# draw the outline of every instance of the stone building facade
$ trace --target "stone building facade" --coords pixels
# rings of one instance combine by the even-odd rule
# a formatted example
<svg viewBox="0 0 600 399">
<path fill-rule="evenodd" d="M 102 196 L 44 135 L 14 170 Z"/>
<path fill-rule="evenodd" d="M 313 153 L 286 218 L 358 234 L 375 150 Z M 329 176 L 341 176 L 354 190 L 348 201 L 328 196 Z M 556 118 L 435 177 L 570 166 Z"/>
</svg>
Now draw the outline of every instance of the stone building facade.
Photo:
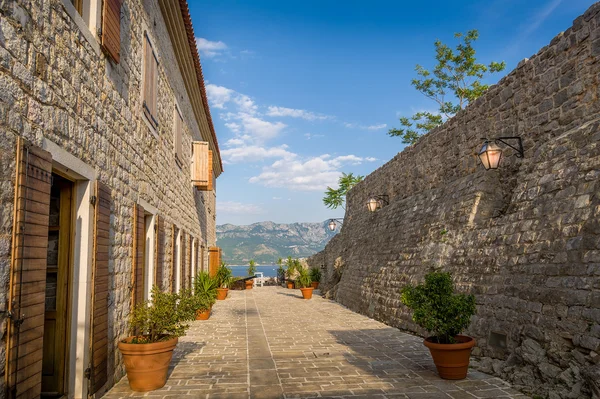
<svg viewBox="0 0 600 399">
<path fill-rule="evenodd" d="M 409 311 L 400 303 L 400 291 L 405 284 L 421 282 L 425 273 L 439 269 L 451 272 L 459 290 L 476 294 L 477 312 L 467 333 L 476 338 L 475 366 L 498 375 L 526 391 L 544 398 L 587 398 L 599 394 L 600 366 L 600 3 L 595 4 L 535 55 L 526 60 L 472 104 L 364 179 L 349 192 L 343 228 L 322 252 L 308 259 L 311 265 L 324 268 L 323 292 L 343 305 L 395 327 L 425 335 L 412 321 Z M 521 136 L 525 148 L 524 159 L 515 158 L 509 148 L 498 170 L 484 170 L 477 157 L 483 137 L 495 138 L 503 136 Z M 367 212 L 366 201 L 373 195 L 389 195 L 389 204 L 374 213 Z"/>
<path fill-rule="evenodd" d="M 125 375 L 121 357 L 116 347 L 118 340 L 128 335 L 128 317 L 134 303 L 148 297 L 152 284 L 174 291 L 190 284 L 190 277 L 196 270 L 207 269 L 209 249 L 216 245 L 216 179 L 223 170 L 208 104 L 187 3 L 183 0 L 19 0 L 0 2 L 0 300 L 1 322 L 0 369 L 6 377 L 0 380 L 0 397 L 38 397 L 43 389 L 75 398 L 99 395 Z M 210 181 L 199 189 L 191 184 L 192 142 L 204 142 L 211 155 L 202 159 Z M 149 44 L 156 64 L 153 87 L 150 83 L 150 59 L 146 50 Z M 153 89 L 155 105 L 144 101 Z M 150 118 L 144 111 L 147 107 L 155 107 Z M 47 347 L 54 338 L 57 346 Z"/>
</svg>

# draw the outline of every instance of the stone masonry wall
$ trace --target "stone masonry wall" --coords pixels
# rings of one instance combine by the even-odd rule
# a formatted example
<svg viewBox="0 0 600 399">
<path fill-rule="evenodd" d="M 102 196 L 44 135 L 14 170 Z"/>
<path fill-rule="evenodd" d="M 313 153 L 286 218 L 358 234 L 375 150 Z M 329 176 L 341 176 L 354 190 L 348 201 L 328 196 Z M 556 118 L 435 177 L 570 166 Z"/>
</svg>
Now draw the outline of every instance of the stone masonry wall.
<svg viewBox="0 0 600 399">
<path fill-rule="evenodd" d="M 64 9 L 69 0 L 0 1 L 0 309 L 6 309 L 10 260 L 15 163 L 15 145 L 18 134 L 39 147 L 45 137 L 96 169 L 97 178 L 112 188 L 113 203 L 111 223 L 109 318 L 109 387 L 125 374 L 120 355 L 116 349 L 116 342 L 128 333 L 127 321 L 130 309 L 132 250 L 133 205 L 142 200 L 155 207 L 166 222 L 165 263 L 171 262 L 171 228 L 173 224 L 191 234 L 206 248 L 216 244 L 215 219 L 215 192 L 198 192 L 191 187 L 189 167 L 177 167 L 173 153 L 173 118 L 176 98 L 184 116 L 183 159 L 191 158 L 191 140 L 209 140 L 210 132 L 201 130 L 195 118 L 170 41 L 157 0 L 124 1 L 121 13 L 121 62 L 116 66 L 101 52 L 97 40 L 89 31 L 85 32 Z M 159 128 L 155 137 L 142 118 L 141 73 L 144 30 L 148 32 L 157 50 L 159 62 L 158 109 Z M 4 374 L 5 326 L 2 321 L 0 349 L 0 373 Z M 4 391 L 4 379 L 0 379 L 0 398 Z M 171 277 L 165 269 L 165 280 Z"/>
<path fill-rule="evenodd" d="M 477 312 L 467 333 L 477 339 L 474 365 L 485 371 L 495 373 L 532 394 L 550 398 L 590 398 L 600 379 L 600 160 L 600 3 L 596 4 L 530 59 L 523 62 L 489 91 L 449 121 L 397 155 L 349 192 L 344 227 L 322 252 L 309 259 L 311 265 L 325 268 L 322 290 L 343 305 L 395 327 L 425 335 L 412 321 L 408 310 L 400 303 L 400 291 L 404 284 L 421 282 L 425 273 L 439 269 L 452 272 L 458 289 L 476 294 Z M 476 156 L 484 137 L 520 136 L 524 139 L 525 158 L 507 156 L 497 171 L 484 171 Z M 366 202 L 370 195 L 389 194 L 389 204 L 374 214 L 367 211 Z"/>
</svg>

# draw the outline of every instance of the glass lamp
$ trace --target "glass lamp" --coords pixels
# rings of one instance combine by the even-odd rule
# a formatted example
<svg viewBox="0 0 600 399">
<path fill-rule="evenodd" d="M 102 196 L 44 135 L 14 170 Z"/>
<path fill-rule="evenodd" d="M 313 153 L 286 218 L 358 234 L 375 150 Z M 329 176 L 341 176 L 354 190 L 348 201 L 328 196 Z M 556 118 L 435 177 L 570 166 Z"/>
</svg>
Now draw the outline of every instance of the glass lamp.
<svg viewBox="0 0 600 399">
<path fill-rule="evenodd" d="M 486 170 L 493 169 L 497 169 L 499 165 L 502 155 L 502 150 L 495 142 L 491 141 L 485 141 L 481 149 L 478 154 L 480 160 Z"/>
<path fill-rule="evenodd" d="M 330 231 L 334 231 L 336 229 L 337 225 L 335 221 L 335 220 L 331 219 L 328 225 L 328 227 Z"/>
<path fill-rule="evenodd" d="M 370 198 L 368 202 L 367 203 L 368 210 L 371 212 L 374 212 L 381 207 L 380 202 L 378 199 L 374 198 Z"/>
</svg>

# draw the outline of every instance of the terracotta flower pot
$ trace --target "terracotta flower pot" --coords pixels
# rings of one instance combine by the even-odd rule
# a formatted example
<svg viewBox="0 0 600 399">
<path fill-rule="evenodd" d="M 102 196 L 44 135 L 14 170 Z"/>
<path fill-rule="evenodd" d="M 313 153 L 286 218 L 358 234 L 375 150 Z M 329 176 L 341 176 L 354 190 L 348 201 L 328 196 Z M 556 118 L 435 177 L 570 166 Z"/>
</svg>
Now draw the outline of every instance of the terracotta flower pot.
<svg viewBox="0 0 600 399">
<path fill-rule="evenodd" d="M 251 290 L 253 287 L 253 281 L 252 279 L 250 280 L 246 280 L 245 283 L 245 289 L 247 290 Z"/>
<path fill-rule="evenodd" d="M 287 288 L 289 289 L 293 289 L 294 287 L 294 282 L 290 281 L 287 281 Z"/>
<path fill-rule="evenodd" d="M 205 309 L 207 310 L 200 311 L 200 310 L 196 312 L 196 320 L 208 320 L 210 316 L 211 310 L 209 309 Z"/>
<path fill-rule="evenodd" d="M 307 288 L 300 288 L 301 291 L 303 296 L 303 299 L 311 299 L 312 297 L 313 292 L 313 288 L 311 287 Z"/>
<path fill-rule="evenodd" d="M 228 288 L 217 288 L 217 300 L 225 300 L 227 297 L 228 292 Z"/>
<path fill-rule="evenodd" d="M 164 386 L 166 382 L 168 368 L 171 361 L 174 349 L 178 341 L 177 336 L 166 341 L 146 344 L 134 344 L 130 343 L 134 337 L 130 337 L 122 341 L 118 341 L 118 347 L 122 354 L 130 387 L 134 391 L 143 392 L 155 390 Z"/>
<path fill-rule="evenodd" d="M 441 344 L 434 342 L 433 336 L 424 340 L 424 345 L 429 348 L 431 355 L 441 378 L 455 380 L 466 378 L 470 359 L 471 350 L 476 343 L 474 339 L 470 337 L 461 335 L 455 336 L 456 344 Z"/>
<path fill-rule="evenodd" d="M 314 289 L 318 289 L 319 283 L 320 282 L 315 281 L 311 283 L 312 288 Z"/>
</svg>

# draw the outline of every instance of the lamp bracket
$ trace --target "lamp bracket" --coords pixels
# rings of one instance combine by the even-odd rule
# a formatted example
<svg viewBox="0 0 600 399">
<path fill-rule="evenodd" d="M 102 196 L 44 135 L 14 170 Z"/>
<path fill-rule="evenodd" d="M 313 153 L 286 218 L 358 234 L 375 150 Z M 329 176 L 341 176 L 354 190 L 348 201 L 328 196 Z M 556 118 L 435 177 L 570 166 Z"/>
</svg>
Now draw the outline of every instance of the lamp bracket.
<svg viewBox="0 0 600 399">
<path fill-rule="evenodd" d="M 345 219 L 342 218 L 331 218 L 330 217 L 329 222 L 334 221 L 337 223 L 343 224 L 343 220 Z"/>
<path fill-rule="evenodd" d="M 524 150 L 522 141 L 521 137 L 517 136 L 512 136 L 510 137 L 500 137 L 492 139 L 484 138 L 482 139 L 488 142 L 492 141 L 497 143 L 499 142 L 511 148 L 516 151 L 515 157 L 522 158 L 524 157 Z M 508 141 L 517 141 L 516 145 L 511 145 Z"/>
<path fill-rule="evenodd" d="M 380 201 L 385 205 L 389 205 L 389 196 L 385 194 L 381 194 L 383 195 L 374 195 L 370 197 Z"/>
</svg>

